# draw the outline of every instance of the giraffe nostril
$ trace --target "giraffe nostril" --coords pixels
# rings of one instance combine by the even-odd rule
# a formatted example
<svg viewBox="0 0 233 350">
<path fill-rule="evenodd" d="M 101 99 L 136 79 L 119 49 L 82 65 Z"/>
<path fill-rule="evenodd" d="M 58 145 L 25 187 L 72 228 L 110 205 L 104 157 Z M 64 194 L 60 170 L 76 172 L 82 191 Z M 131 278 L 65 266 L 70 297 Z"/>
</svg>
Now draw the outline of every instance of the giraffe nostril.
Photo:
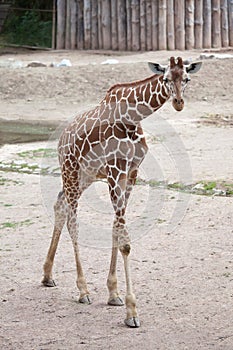
<svg viewBox="0 0 233 350">
<path fill-rule="evenodd" d="M 184 101 L 181 97 L 181 99 L 174 98 L 174 102 L 178 104 L 179 105 L 184 103 Z"/>
</svg>

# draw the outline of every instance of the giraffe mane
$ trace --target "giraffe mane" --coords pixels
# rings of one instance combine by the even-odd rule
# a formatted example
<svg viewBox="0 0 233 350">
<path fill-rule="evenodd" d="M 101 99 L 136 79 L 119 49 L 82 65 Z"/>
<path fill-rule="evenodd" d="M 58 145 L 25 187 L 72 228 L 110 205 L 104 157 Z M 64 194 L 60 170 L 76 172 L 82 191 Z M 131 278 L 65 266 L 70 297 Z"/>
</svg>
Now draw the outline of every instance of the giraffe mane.
<svg viewBox="0 0 233 350">
<path fill-rule="evenodd" d="M 107 90 L 107 94 L 113 91 L 114 89 L 119 88 L 129 87 L 133 87 L 133 88 L 141 84 L 146 83 L 152 79 L 153 78 L 157 78 L 161 76 L 162 75 L 156 74 L 154 74 L 142 80 L 137 80 L 133 82 L 119 83 L 115 84 L 112 86 Z"/>
</svg>

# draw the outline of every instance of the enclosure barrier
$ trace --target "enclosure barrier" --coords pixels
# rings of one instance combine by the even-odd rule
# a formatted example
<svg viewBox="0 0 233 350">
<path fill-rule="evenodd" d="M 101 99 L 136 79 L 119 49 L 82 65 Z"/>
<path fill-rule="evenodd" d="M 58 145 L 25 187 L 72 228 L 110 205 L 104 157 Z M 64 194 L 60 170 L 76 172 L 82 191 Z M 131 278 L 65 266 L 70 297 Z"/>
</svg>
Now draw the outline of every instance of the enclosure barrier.
<svg viewBox="0 0 233 350">
<path fill-rule="evenodd" d="M 57 0 L 56 35 L 56 49 L 104 49 L 137 51 L 140 50 L 171 50 L 175 49 L 182 50 L 196 48 L 217 48 L 233 46 L 233 0 Z"/>
</svg>

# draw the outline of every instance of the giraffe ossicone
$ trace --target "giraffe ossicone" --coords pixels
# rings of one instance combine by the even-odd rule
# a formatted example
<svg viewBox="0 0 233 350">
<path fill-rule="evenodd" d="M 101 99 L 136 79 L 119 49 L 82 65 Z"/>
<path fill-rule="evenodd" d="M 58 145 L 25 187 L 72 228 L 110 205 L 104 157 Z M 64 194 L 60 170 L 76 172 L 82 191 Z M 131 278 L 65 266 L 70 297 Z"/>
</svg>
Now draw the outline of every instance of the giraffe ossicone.
<svg viewBox="0 0 233 350">
<path fill-rule="evenodd" d="M 141 125 L 141 121 L 156 111 L 172 96 L 172 106 L 179 112 L 184 108 L 183 92 L 190 79 L 190 74 L 195 73 L 201 68 L 201 62 L 186 65 L 180 57 L 176 59 L 172 56 L 168 65 L 164 66 L 157 63 L 148 63 L 154 74 L 148 78 L 130 83 L 116 84 L 108 90 L 105 97 L 97 107 L 76 117 L 65 129 L 60 136 L 58 147 L 58 154 L 61 170 L 63 187 L 54 206 L 55 223 L 51 242 L 44 266 L 44 273 L 43 284 L 50 287 L 55 286 L 52 276 L 52 270 L 55 254 L 62 229 L 66 222 L 73 245 L 77 271 L 77 286 L 80 292 L 79 301 L 87 304 L 91 303 L 85 277 L 83 272 L 78 245 L 78 232 L 77 209 L 79 199 L 83 192 L 98 178 L 106 178 L 108 184 L 110 197 L 115 213 L 112 232 L 112 252 L 107 284 L 109 295 L 108 304 L 119 306 L 124 304 L 118 292 L 116 270 L 118 253 L 119 249 L 123 257 L 126 282 L 126 296 L 125 300 L 127 312 L 125 324 L 130 327 L 140 327 L 136 304 L 136 299 L 133 290 L 130 273 L 129 257 L 131 246 L 125 218 L 125 213 L 130 194 L 136 181 L 138 169 L 146 154 L 148 149 Z"/>
</svg>

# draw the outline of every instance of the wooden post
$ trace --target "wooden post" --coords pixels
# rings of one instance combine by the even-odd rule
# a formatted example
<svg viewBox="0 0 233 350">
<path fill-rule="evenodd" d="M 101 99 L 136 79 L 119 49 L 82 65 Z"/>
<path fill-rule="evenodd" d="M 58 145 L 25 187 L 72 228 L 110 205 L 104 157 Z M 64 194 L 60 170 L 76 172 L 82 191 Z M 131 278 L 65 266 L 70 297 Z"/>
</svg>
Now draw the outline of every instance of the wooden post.
<svg viewBox="0 0 233 350">
<path fill-rule="evenodd" d="M 65 49 L 70 49 L 71 47 L 70 28 L 71 23 L 70 19 L 71 13 L 70 5 L 70 1 L 68 0 L 66 0 L 66 21 L 65 38 Z"/>
<path fill-rule="evenodd" d="M 146 49 L 146 5 L 145 0 L 140 0 L 140 34 L 141 50 L 145 51 Z"/>
<path fill-rule="evenodd" d="M 184 16 L 184 1 L 175 1 L 175 15 L 174 19 L 175 27 L 175 48 L 179 50 L 184 50 L 185 48 L 185 35 Z"/>
<path fill-rule="evenodd" d="M 66 9 L 66 1 L 62 0 L 57 0 L 57 44 L 56 48 L 59 49 L 64 49 L 65 47 L 65 27 Z"/>
<path fill-rule="evenodd" d="M 159 23 L 158 16 L 159 15 L 158 8 L 158 1 L 154 1 L 152 0 L 151 3 L 151 10 L 152 14 L 151 18 L 152 22 L 151 24 L 152 30 L 152 50 L 158 50 L 158 21 Z M 147 14 L 148 16 L 148 13 Z"/>
<path fill-rule="evenodd" d="M 140 30 L 140 25 L 139 21 L 140 19 L 139 4 L 139 0 L 132 0 L 132 50 L 134 51 L 138 51 L 140 48 L 140 33 L 139 28 Z"/>
<path fill-rule="evenodd" d="M 221 8 L 221 41 L 222 47 L 227 47 L 229 44 L 228 27 L 228 14 L 227 12 L 228 8 L 227 4 L 227 0 L 221 0 L 221 4 L 220 2 Z"/>
<path fill-rule="evenodd" d="M 56 0 L 53 0 L 53 5 L 52 20 L 52 46 L 51 44 L 53 50 L 54 49 L 56 48 Z"/>
<path fill-rule="evenodd" d="M 118 5 L 117 11 L 118 13 L 118 46 L 119 50 L 126 50 L 126 7 L 125 0 L 119 0 L 117 1 Z"/>
<path fill-rule="evenodd" d="M 102 0 L 98 0 L 98 40 L 99 42 L 98 47 L 99 49 L 103 49 L 103 40 L 102 23 Z"/>
<path fill-rule="evenodd" d="M 174 5 L 173 0 L 167 0 L 167 46 L 168 50 L 174 50 L 175 46 L 175 42 L 174 27 Z"/>
<path fill-rule="evenodd" d="M 217 48 L 218 48 L 221 46 L 220 23 L 220 0 L 212 0 L 212 47 Z"/>
<path fill-rule="evenodd" d="M 91 48 L 94 49 L 98 49 L 98 5 L 97 1 L 92 1 L 91 14 Z"/>
<path fill-rule="evenodd" d="M 111 32 L 110 13 L 111 15 L 110 6 L 110 0 L 102 0 L 102 22 L 103 40 L 103 48 L 107 50 L 111 49 Z"/>
<path fill-rule="evenodd" d="M 195 39 L 195 48 L 197 48 L 198 49 L 203 47 L 203 0 L 195 0 L 195 15 L 194 19 L 195 25 L 194 29 Z"/>
<path fill-rule="evenodd" d="M 211 46 L 211 7 L 211 0 L 203 0 L 203 47 L 206 48 L 210 48 Z"/>
<path fill-rule="evenodd" d="M 118 30 L 117 7 L 117 1 L 115 0 L 116 1 L 111 1 L 111 28 L 112 44 L 112 48 L 113 50 L 117 50 L 118 48 Z"/>
<path fill-rule="evenodd" d="M 146 0 L 146 49 L 147 51 L 152 50 L 152 13 L 151 0 Z"/>
<path fill-rule="evenodd" d="M 91 47 L 91 0 L 84 0 L 84 48 L 86 49 L 90 49 Z"/>
<path fill-rule="evenodd" d="M 167 38 L 166 27 L 167 11 L 167 7 L 166 0 L 159 0 L 159 7 L 158 14 L 159 12 L 158 19 L 159 17 L 158 26 L 158 46 L 159 50 L 166 50 L 167 48 Z"/>
<path fill-rule="evenodd" d="M 71 9 L 70 18 L 71 22 L 70 27 L 70 47 L 73 51 L 76 47 L 76 32 L 77 14 L 77 4 L 75 0 L 70 0 L 70 11 Z"/>
<path fill-rule="evenodd" d="M 84 47 L 84 27 L 83 10 L 83 0 L 77 0 L 77 36 L 77 49 L 83 49 Z"/>
<path fill-rule="evenodd" d="M 229 31 L 229 46 L 233 46 L 233 0 L 229 0 L 228 3 L 228 15 Z"/>
<path fill-rule="evenodd" d="M 188 51 L 189 50 L 194 48 L 194 0 L 186 0 L 185 13 L 185 47 Z"/>
<path fill-rule="evenodd" d="M 133 22 L 132 24 L 133 16 L 133 6 L 135 6 L 132 1 L 132 0 L 126 0 L 126 21 L 127 43 L 127 50 L 132 50 L 132 44 L 133 46 L 132 39 L 132 34 Z M 132 2 L 132 5 L 131 3 Z"/>
</svg>

